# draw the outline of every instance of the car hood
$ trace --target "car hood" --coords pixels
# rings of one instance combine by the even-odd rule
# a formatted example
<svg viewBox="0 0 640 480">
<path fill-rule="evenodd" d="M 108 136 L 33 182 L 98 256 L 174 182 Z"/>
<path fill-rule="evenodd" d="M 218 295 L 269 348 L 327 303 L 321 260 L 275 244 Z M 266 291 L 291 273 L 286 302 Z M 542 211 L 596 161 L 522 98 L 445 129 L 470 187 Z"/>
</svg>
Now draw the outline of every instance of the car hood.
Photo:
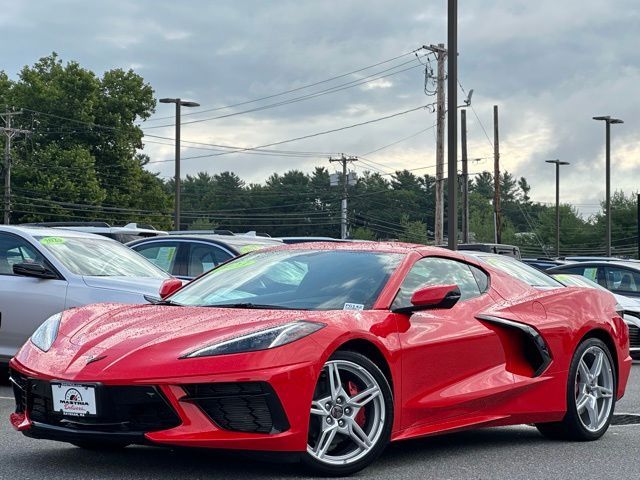
<svg viewBox="0 0 640 480">
<path fill-rule="evenodd" d="M 301 319 L 321 321 L 327 312 L 317 312 L 286 310 L 261 310 L 153 305 L 94 304 L 68 311 L 64 314 L 57 339 L 49 353 L 56 355 L 55 365 L 47 361 L 47 374 L 64 378 L 145 378 L 146 372 L 158 371 L 158 366 L 162 366 L 163 375 L 179 377 L 201 369 L 200 364 L 215 361 L 220 357 L 205 357 L 189 359 L 180 359 L 185 355 L 205 346 L 260 329 Z M 224 355 L 236 364 L 248 362 L 247 367 L 251 368 L 251 359 L 242 359 L 245 355 Z M 27 360 L 29 364 L 38 359 L 32 357 L 28 359 L 19 354 L 18 361 Z"/>
<path fill-rule="evenodd" d="M 618 304 L 622 306 L 626 310 L 630 310 L 636 312 L 640 312 L 640 301 L 632 298 L 617 294 L 613 294 Z"/>
<path fill-rule="evenodd" d="M 131 293 L 137 293 L 158 296 L 159 289 L 165 279 L 135 277 L 93 276 L 84 276 L 83 280 L 86 285 L 93 288 L 107 289 Z"/>
</svg>

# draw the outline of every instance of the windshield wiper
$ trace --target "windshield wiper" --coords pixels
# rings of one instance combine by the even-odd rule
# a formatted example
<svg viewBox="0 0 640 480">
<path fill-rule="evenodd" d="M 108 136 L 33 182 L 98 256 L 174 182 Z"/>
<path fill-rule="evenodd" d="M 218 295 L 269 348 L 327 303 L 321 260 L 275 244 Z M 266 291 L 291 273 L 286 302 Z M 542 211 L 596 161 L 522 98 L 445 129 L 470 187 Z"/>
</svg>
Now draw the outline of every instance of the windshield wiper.
<svg viewBox="0 0 640 480">
<path fill-rule="evenodd" d="M 276 305 L 263 304 L 259 304 L 247 302 L 241 303 L 219 304 L 206 305 L 202 305 L 204 306 L 214 308 L 227 308 L 250 309 L 257 309 L 290 310 L 307 310 L 303 308 L 298 308 Z"/>
<path fill-rule="evenodd" d="M 181 304 L 174 302 L 170 300 L 163 300 L 159 298 L 155 297 L 151 295 L 144 295 L 145 300 L 147 300 L 150 304 L 157 305 L 181 306 L 185 305 Z"/>
</svg>

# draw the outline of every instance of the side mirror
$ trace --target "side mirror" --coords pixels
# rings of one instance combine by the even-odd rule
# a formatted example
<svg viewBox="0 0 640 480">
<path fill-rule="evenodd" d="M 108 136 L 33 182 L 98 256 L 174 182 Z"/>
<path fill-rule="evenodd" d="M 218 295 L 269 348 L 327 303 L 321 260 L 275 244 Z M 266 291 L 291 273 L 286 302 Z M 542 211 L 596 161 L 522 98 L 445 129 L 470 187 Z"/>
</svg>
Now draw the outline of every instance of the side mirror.
<svg viewBox="0 0 640 480">
<path fill-rule="evenodd" d="M 160 299 L 164 299 L 172 294 L 178 290 L 183 286 L 183 282 L 179 279 L 175 278 L 169 278 L 164 281 L 161 286 L 159 291 Z"/>
<path fill-rule="evenodd" d="M 418 289 L 411 297 L 411 306 L 396 308 L 393 313 L 400 313 L 411 314 L 417 311 L 431 309 L 445 309 L 452 308 L 458 301 L 461 297 L 460 288 L 456 285 L 434 285 Z"/>
<path fill-rule="evenodd" d="M 13 265 L 12 269 L 14 274 L 17 275 L 37 278 L 44 279 L 55 279 L 59 277 L 51 270 L 40 263 L 18 263 Z"/>
</svg>

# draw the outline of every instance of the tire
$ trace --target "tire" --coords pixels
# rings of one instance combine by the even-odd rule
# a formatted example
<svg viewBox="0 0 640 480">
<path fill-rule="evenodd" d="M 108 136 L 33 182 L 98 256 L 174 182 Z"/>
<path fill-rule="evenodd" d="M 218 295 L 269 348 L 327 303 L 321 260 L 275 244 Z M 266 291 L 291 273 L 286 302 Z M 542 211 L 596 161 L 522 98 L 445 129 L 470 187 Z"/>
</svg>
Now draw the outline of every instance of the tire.
<svg viewBox="0 0 640 480">
<path fill-rule="evenodd" d="M 119 442 L 106 442 L 86 440 L 72 442 L 73 445 L 80 448 L 93 451 L 105 452 L 116 451 L 126 448 L 130 444 Z"/>
<path fill-rule="evenodd" d="M 597 338 L 589 338 L 581 343 L 574 354 L 569 371 L 567 385 L 567 411 L 563 420 L 559 422 L 536 424 L 536 428 L 547 438 L 562 440 L 591 441 L 599 439 L 608 430 L 615 408 L 617 385 L 616 373 L 612 356 L 606 344 Z M 597 358 L 601 358 L 602 362 L 598 375 L 593 375 L 598 369 L 596 364 Z"/>
<path fill-rule="evenodd" d="M 386 377 L 372 361 L 362 354 L 349 351 L 337 351 L 325 364 L 319 378 L 314 392 L 309 421 L 309 431 L 307 452 L 301 456 L 303 465 L 315 475 L 328 476 L 347 476 L 364 468 L 376 460 L 390 441 L 391 431 L 393 423 L 393 395 Z"/>
</svg>

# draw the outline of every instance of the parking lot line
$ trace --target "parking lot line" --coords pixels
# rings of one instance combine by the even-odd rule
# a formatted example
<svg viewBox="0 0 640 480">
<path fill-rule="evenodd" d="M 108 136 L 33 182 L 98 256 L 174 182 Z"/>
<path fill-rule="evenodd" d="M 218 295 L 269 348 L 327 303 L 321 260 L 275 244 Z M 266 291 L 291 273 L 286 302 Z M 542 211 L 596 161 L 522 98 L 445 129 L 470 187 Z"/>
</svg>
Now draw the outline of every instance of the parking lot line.
<svg viewBox="0 0 640 480">
<path fill-rule="evenodd" d="M 14 400 L 14 398 L 12 397 L 6 397 L 0 396 L 0 400 Z"/>
</svg>

